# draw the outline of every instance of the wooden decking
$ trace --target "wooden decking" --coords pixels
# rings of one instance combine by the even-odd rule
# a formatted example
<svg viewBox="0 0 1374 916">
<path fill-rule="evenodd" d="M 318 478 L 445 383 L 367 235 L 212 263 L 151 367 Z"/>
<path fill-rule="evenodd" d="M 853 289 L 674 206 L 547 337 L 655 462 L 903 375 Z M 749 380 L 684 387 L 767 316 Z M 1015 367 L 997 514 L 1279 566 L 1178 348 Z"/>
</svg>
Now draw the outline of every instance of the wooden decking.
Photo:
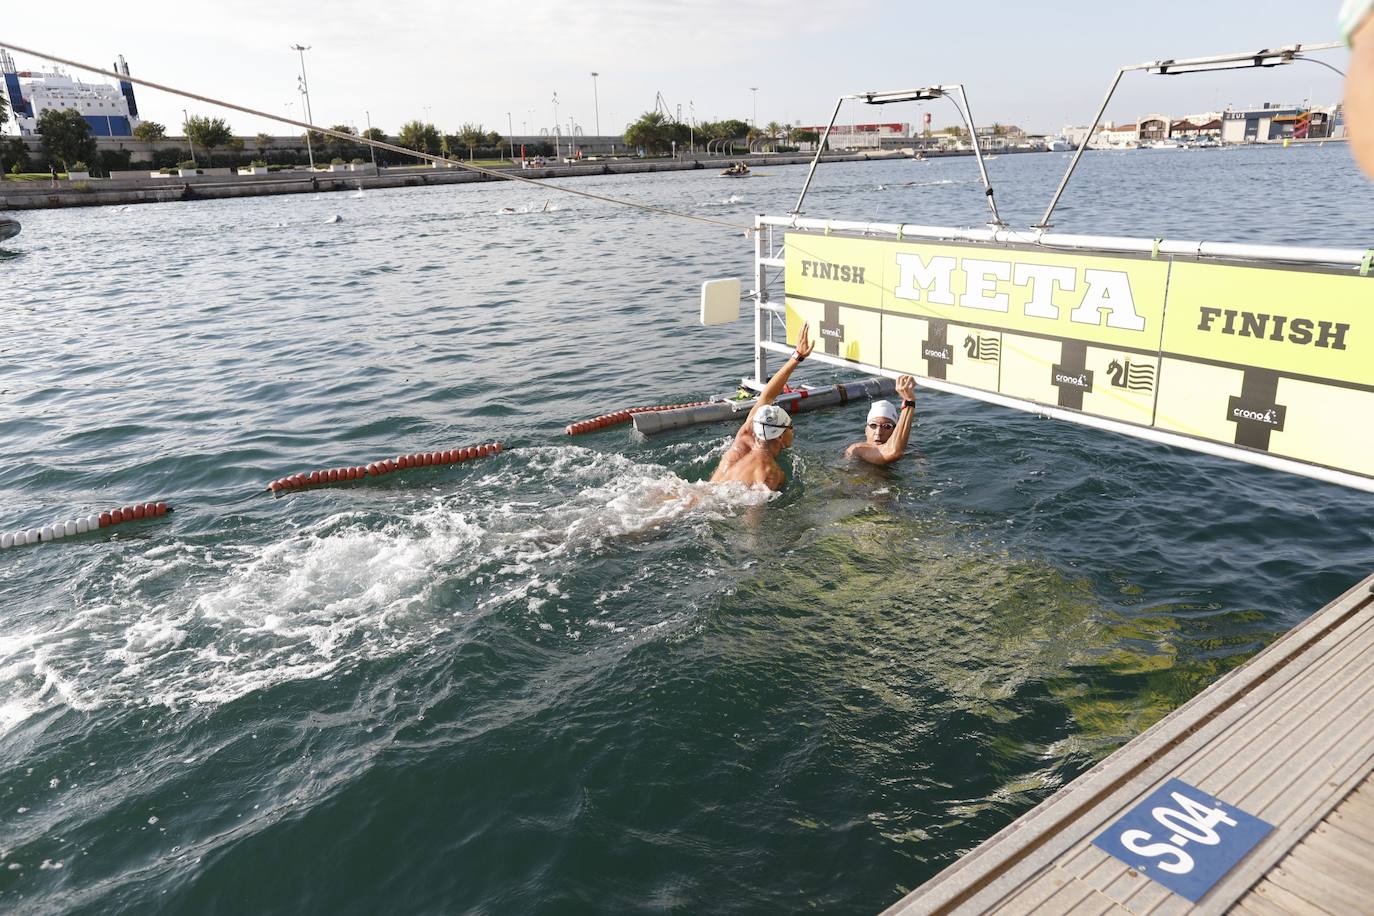
<svg viewBox="0 0 1374 916">
<path fill-rule="evenodd" d="M 1374 914 L 1374 636 L 1374 580 L 1371 576 L 1060 791 L 890 908 L 887 916 L 934 913 L 1157 914 L 1238 912 L 1252 914 Z M 1129 808 L 1174 776 L 1274 825 L 1274 829 L 1194 905 L 1090 843 Z"/>
</svg>

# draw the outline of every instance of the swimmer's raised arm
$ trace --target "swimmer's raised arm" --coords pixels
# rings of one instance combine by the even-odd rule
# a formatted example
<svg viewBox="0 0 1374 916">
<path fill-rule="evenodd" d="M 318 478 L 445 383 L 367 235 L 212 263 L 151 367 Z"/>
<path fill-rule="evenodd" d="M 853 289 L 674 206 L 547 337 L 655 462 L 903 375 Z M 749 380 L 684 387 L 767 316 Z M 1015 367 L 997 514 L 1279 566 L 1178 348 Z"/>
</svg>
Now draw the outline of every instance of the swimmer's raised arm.
<svg viewBox="0 0 1374 916">
<path fill-rule="evenodd" d="M 744 428 L 749 428 L 757 411 L 762 407 L 773 402 L 782 392 L 793 370 L 812 352 L 814 344 L 809 340 L 809 323 L 804 323 L 800 333 L 795 351 L 785 364 L 775 372 L 757 398 L 754 406 L 743 424 Z"/>
<path fill-rule="evenodd" d="M 897 421 L 890 435 L 883 441 L 880 436 L 870 435 L 868 441 L 851 445 L 846 450 L 846 457 L 858 458 L 875 465 L 886 465 L 896 461 L 904 455 L 914 421 L 916 384 L 913 375 L 900 375 L 896 382 L 896 391 L 903 401 Z M 889 403 L 886 409 L 890 415 L 891 407 Z M 870 424 L 874 420 L 870 414 Z"/>
</svg>

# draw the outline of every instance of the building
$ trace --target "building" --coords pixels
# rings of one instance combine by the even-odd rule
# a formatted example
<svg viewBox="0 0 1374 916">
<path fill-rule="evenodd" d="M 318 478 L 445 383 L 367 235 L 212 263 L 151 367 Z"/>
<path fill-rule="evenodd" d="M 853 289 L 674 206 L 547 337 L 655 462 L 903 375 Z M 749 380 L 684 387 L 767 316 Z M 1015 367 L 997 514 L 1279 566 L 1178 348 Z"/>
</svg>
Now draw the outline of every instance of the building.
<svg viewBox="0 0 1374 916">
<path fill-rule="evenodd" d="M 1228 110 L 1222 114 L 1221 140 L 1225 143 L 1262 143 L 1296 139 L 1323 139 L 1339 135 L 1334 128 L 1340 120 L 1337 106 L 1321 107 L 1308 107 L 1267 102 L 1259 108 Z"/>
<path fill-rule="evenodd" d="M 912 134 L 910 123 L 905 122 L 878 123 L 843 125 L 837 124 L 831 129 L 828 144 L 831 149 L 839 149 L 892 148 L 908 144 Z M 824 135 L 827 125 L 822 124 L 817 126 L 797 126 L 794 130 L 815 132 L 819 136 Z M 893 143 L 897 140 L 903 141 L 899 143 Z"/>
<path fill-rule="evenodd" d="M 1095 133 L 1089 144 L 1090 148 L 1101 149 L 1133 149 L 1138 146 L 1142 137 L 1141 131 L 1145 124 L 1130 124 L 1116 125 L 1109 122 Z"/>
<path fill-rule="evenodd" d="M 21 136 L 37 135 L 39 119 L 48 110 L 75 110 L 88 122 L 95 137 L 129 137 L 140 122 L 132 83 L 121 79 L 117 86 L 82 82 L 60 72 L 18 71 L 9 53 L 0 47 L 0 75 Z M 129 70 L 121 55 L 111 69 L 128 77 Z"/>
</svg>

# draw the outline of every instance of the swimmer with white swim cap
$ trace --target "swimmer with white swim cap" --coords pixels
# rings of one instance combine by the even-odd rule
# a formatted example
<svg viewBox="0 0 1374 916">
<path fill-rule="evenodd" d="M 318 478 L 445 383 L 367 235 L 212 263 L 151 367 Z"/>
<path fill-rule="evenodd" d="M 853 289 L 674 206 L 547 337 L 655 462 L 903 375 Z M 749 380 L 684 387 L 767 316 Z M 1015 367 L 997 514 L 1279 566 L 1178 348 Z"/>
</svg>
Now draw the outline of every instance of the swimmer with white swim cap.
<svg viewBox="0 0 1374 916">
<path fill-rule="evenodd" d="M 776 459 L 783 449 L 791 445 L 794 437 L 791 419 L 787 412 L 773 402 L 782 392 L 793 370 L 812 352 L 813 346 L 809 339 L 809 323 L 802 327 L 795 352 L 767 383 L 711 478 L 712 482 L 736 481 L 750 485 L 761 483 L 776 491 L 781 489 L 785 481 L 785 474 Z"/>
<path fill-rule="evenodd" d="M 901 375 L 896 382 L 896 389 L 902 400 L 902 406 L 900 410 L 887 400 L 874 401 L 867 415 L 865 441 L 852 444 L 846 448 L 846 457 L 857 458 L 875 465 L 887 465 L 899 459 L 904 453 L 914 420 L 915 406 L 915 379 L 909 375 Z"/>
</svg>

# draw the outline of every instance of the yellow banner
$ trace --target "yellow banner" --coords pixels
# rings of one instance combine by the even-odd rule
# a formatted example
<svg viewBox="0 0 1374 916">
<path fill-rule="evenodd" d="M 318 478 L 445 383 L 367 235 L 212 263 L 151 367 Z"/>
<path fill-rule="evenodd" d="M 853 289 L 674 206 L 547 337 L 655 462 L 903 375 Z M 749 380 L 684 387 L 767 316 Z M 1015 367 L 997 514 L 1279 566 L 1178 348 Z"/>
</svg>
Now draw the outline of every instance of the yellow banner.
<svg viewBox="0 0 1374 916">
<path fill-rule="evenodd" d="M 956 383 L 965 387 L 1374 477 L 1374 433 L 1356 419 L 1374 416 L 1374 278 L 1316 270 L 1281 269 L 1080 252 L 1053 252 L 980 243 L 926 243 L 793 231 L 785 236 L 785 294 L 788 341 L 794 343 L 803 321 L 811 322 L 818 351 L 855 363 Z"/>
</svg>

